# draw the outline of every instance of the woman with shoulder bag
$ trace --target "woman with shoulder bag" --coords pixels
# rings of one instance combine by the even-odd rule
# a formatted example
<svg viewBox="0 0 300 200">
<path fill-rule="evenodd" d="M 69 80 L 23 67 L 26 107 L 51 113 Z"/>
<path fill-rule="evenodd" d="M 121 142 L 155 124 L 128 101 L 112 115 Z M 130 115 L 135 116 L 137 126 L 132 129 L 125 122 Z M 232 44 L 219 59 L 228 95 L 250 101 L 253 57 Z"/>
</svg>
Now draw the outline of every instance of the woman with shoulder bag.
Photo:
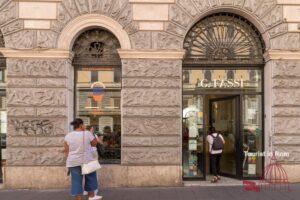
<svg viewBox="0 0 300 200">
<path fill-rule="evenodd" d="M 94 191 L 98 189 L 98 185 L 96 171 L 83 175 L 83 169 L 90 161 L 90 163 L 94 160 L 92 155 L 91 148 L 97 146 L 97 139 L 89 131 L 85 131 L 85 128 L 83 124 L 83 120 L 78 118 L 74 120 L 71 124 L 74 128 L 74 130 L 66 135 L 64 144 L 65 152 L 67 159 L 66 166 L 69 168 L 71 176 L 71 195 L 76 197 L 76 200 L 82 200 L 83 190 L 87 191 L 88 193 L 89 200 L 100 200 L 103 198 L 94 194 Z M 85 179 L 85 184 L 83 189 L 83 176 Z"/>
</svg>

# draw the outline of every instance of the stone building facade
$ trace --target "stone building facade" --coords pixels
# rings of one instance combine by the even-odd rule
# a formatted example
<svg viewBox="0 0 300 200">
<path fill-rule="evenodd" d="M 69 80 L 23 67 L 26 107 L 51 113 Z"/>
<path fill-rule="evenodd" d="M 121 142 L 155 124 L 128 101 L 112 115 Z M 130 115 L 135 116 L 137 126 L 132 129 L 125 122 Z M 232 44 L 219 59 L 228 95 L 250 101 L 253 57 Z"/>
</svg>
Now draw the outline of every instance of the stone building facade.
<svg viewBox="0 0 300 200">
<path fill-rule="evenodd" d="M 253 24 L 259 32 L 264 41 L 264 99 L 263 103 L 264 151 L 283 151 L 291 153 L 289 157 L 279 158 L 280 163 L 286 169 L 290 182 L 300 181 L 299 123 L 300 115 L 300 1 L 296 0 L 0 0 L 0 26 L 3 39 L 0 55 L 7 70 L 6 94 L 7 98 L 7 148 L 6 163 L 4 167 L 4 183 L 7 188 L 62 188 L 68 186 L 70 180 L 66 175 L 65 160 L 62 149 L 65 134 L 70 131 L 69 123 L 74 117 L 74 88 L 73 44 L 79 35 L 92 28 L 99 28 L 110 31 L 118 40 L 120 44 L 118 51 L 122 66 L 121 117 L 122 122 L 121 159 L 120 164 L 104 164 L 100 174 L 101 184 L 111 187 L 122 186 L 177 186 L 183 184 L 182 159 L 182 96 L 183 86 L 182 81 L 183 61 L 185 57 L 184 41 L 191 28 L 202 19 L 210 15 L 220 13 L 230 13 L 243 17 Z"/>
</svg>

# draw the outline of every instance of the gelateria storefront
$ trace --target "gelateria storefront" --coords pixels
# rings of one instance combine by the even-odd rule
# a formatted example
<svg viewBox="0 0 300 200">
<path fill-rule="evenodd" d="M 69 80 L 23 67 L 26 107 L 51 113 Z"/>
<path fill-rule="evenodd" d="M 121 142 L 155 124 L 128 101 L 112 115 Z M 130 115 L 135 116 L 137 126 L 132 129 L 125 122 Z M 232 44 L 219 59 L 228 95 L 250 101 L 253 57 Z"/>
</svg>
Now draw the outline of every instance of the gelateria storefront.
<svg viewBox="0 0 300 200">
<path fill-rule="evenodd" d="M 264 47 L 263 41 L 254 26 L 246 20 L 235 15 L 217 14 L 204 19 L 193 27 L 185 40 L 185 46 L 187 53 L 183 67 L 183 129 L 182 133 L 183 153 L 183 179 L 206 179 L 210 174 L 210 169 L 208 147 L 206 139 L 210 127 L 214 127 L 217 131 L 223 135 L 225 142 L 220 168 L 221 173 L 225 176 L 240 179 L 253 179 L 261 177 L 263 173 L 264 161 L 262 157 L 250 156 L 250 153 L 261 152 L 264 146 L 263 135 L 263 73 L 264 61 L 263 57 Z"/>
</svg>

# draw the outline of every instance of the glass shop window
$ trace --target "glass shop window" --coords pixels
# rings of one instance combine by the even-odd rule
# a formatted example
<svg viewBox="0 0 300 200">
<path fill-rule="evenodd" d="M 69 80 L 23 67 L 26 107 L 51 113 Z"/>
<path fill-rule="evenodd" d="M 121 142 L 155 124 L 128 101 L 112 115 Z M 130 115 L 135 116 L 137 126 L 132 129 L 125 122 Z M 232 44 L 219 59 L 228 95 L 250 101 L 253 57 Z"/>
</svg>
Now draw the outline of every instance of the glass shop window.
<svg viewBox="0 0 300 200">
<path fill-rule="evenodd" d="M 114 164 L 120 163 L 121 153 L 121 113 L 120 109 L 121 89 L 121 69 L 117 67 L 85 67 L 77 68 L 76 73 L 76 116 L 84 120 L 85 125 L 92 126 L 95 131 L 94 133 L 103 139 L 103 144 L 99 145 L 98 149 L 99 157 L 101 163 Z"/>
</svg>

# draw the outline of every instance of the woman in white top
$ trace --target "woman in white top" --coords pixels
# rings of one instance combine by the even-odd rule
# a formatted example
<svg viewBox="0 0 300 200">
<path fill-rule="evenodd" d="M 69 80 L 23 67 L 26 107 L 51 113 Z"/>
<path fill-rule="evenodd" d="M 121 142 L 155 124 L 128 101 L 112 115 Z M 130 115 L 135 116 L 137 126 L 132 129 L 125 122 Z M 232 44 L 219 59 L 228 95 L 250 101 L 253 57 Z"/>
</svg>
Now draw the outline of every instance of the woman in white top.
<svg viewBox="0 0 300 200">
<path fill-rule="evenodd" d="M 91 173 L 84 176 L 82 175 L 81 170 L 81 165 L 94 160 L 91 149 L 92 147 L 97 145 L 97 141 L 95 137 L 90 132 L 85 130 L 85 128 L 83 124 L 83 120 L 78 118 L 70 124 L 74 126 L 74 130 L 66 135 L 64 143 L 65 153 L 67 157 L 66 165 L 69 169 L 71 174 L 71 195 L 76 197 L 76 200 L 82 200 L 83 190 L 88 191 L 89 200 L 98 200 L 102 199 L 102 197 L 95 195 L 94 192 L 98 187 L 97 177 L 96 172 Z M 85 178 L 84 190 L 83 189 L 83 177 Z"/>
<path fill-rule="evenodd" d="M 225 141 L 223 137 L 220 133 L 217 133 L 214 127 L 210 127 L 210 133 L 207 137 L 207 140 L 209 144 L 210 159 L 210 163 L 213 175 L 214 175 L 213 179 L 210 181 L 213 183 L 218 182 L 216 181 L 220 180 L 220 162 L 222 154 L 223 148 L 224 143 L 225 145 Z"/>
</svg>

